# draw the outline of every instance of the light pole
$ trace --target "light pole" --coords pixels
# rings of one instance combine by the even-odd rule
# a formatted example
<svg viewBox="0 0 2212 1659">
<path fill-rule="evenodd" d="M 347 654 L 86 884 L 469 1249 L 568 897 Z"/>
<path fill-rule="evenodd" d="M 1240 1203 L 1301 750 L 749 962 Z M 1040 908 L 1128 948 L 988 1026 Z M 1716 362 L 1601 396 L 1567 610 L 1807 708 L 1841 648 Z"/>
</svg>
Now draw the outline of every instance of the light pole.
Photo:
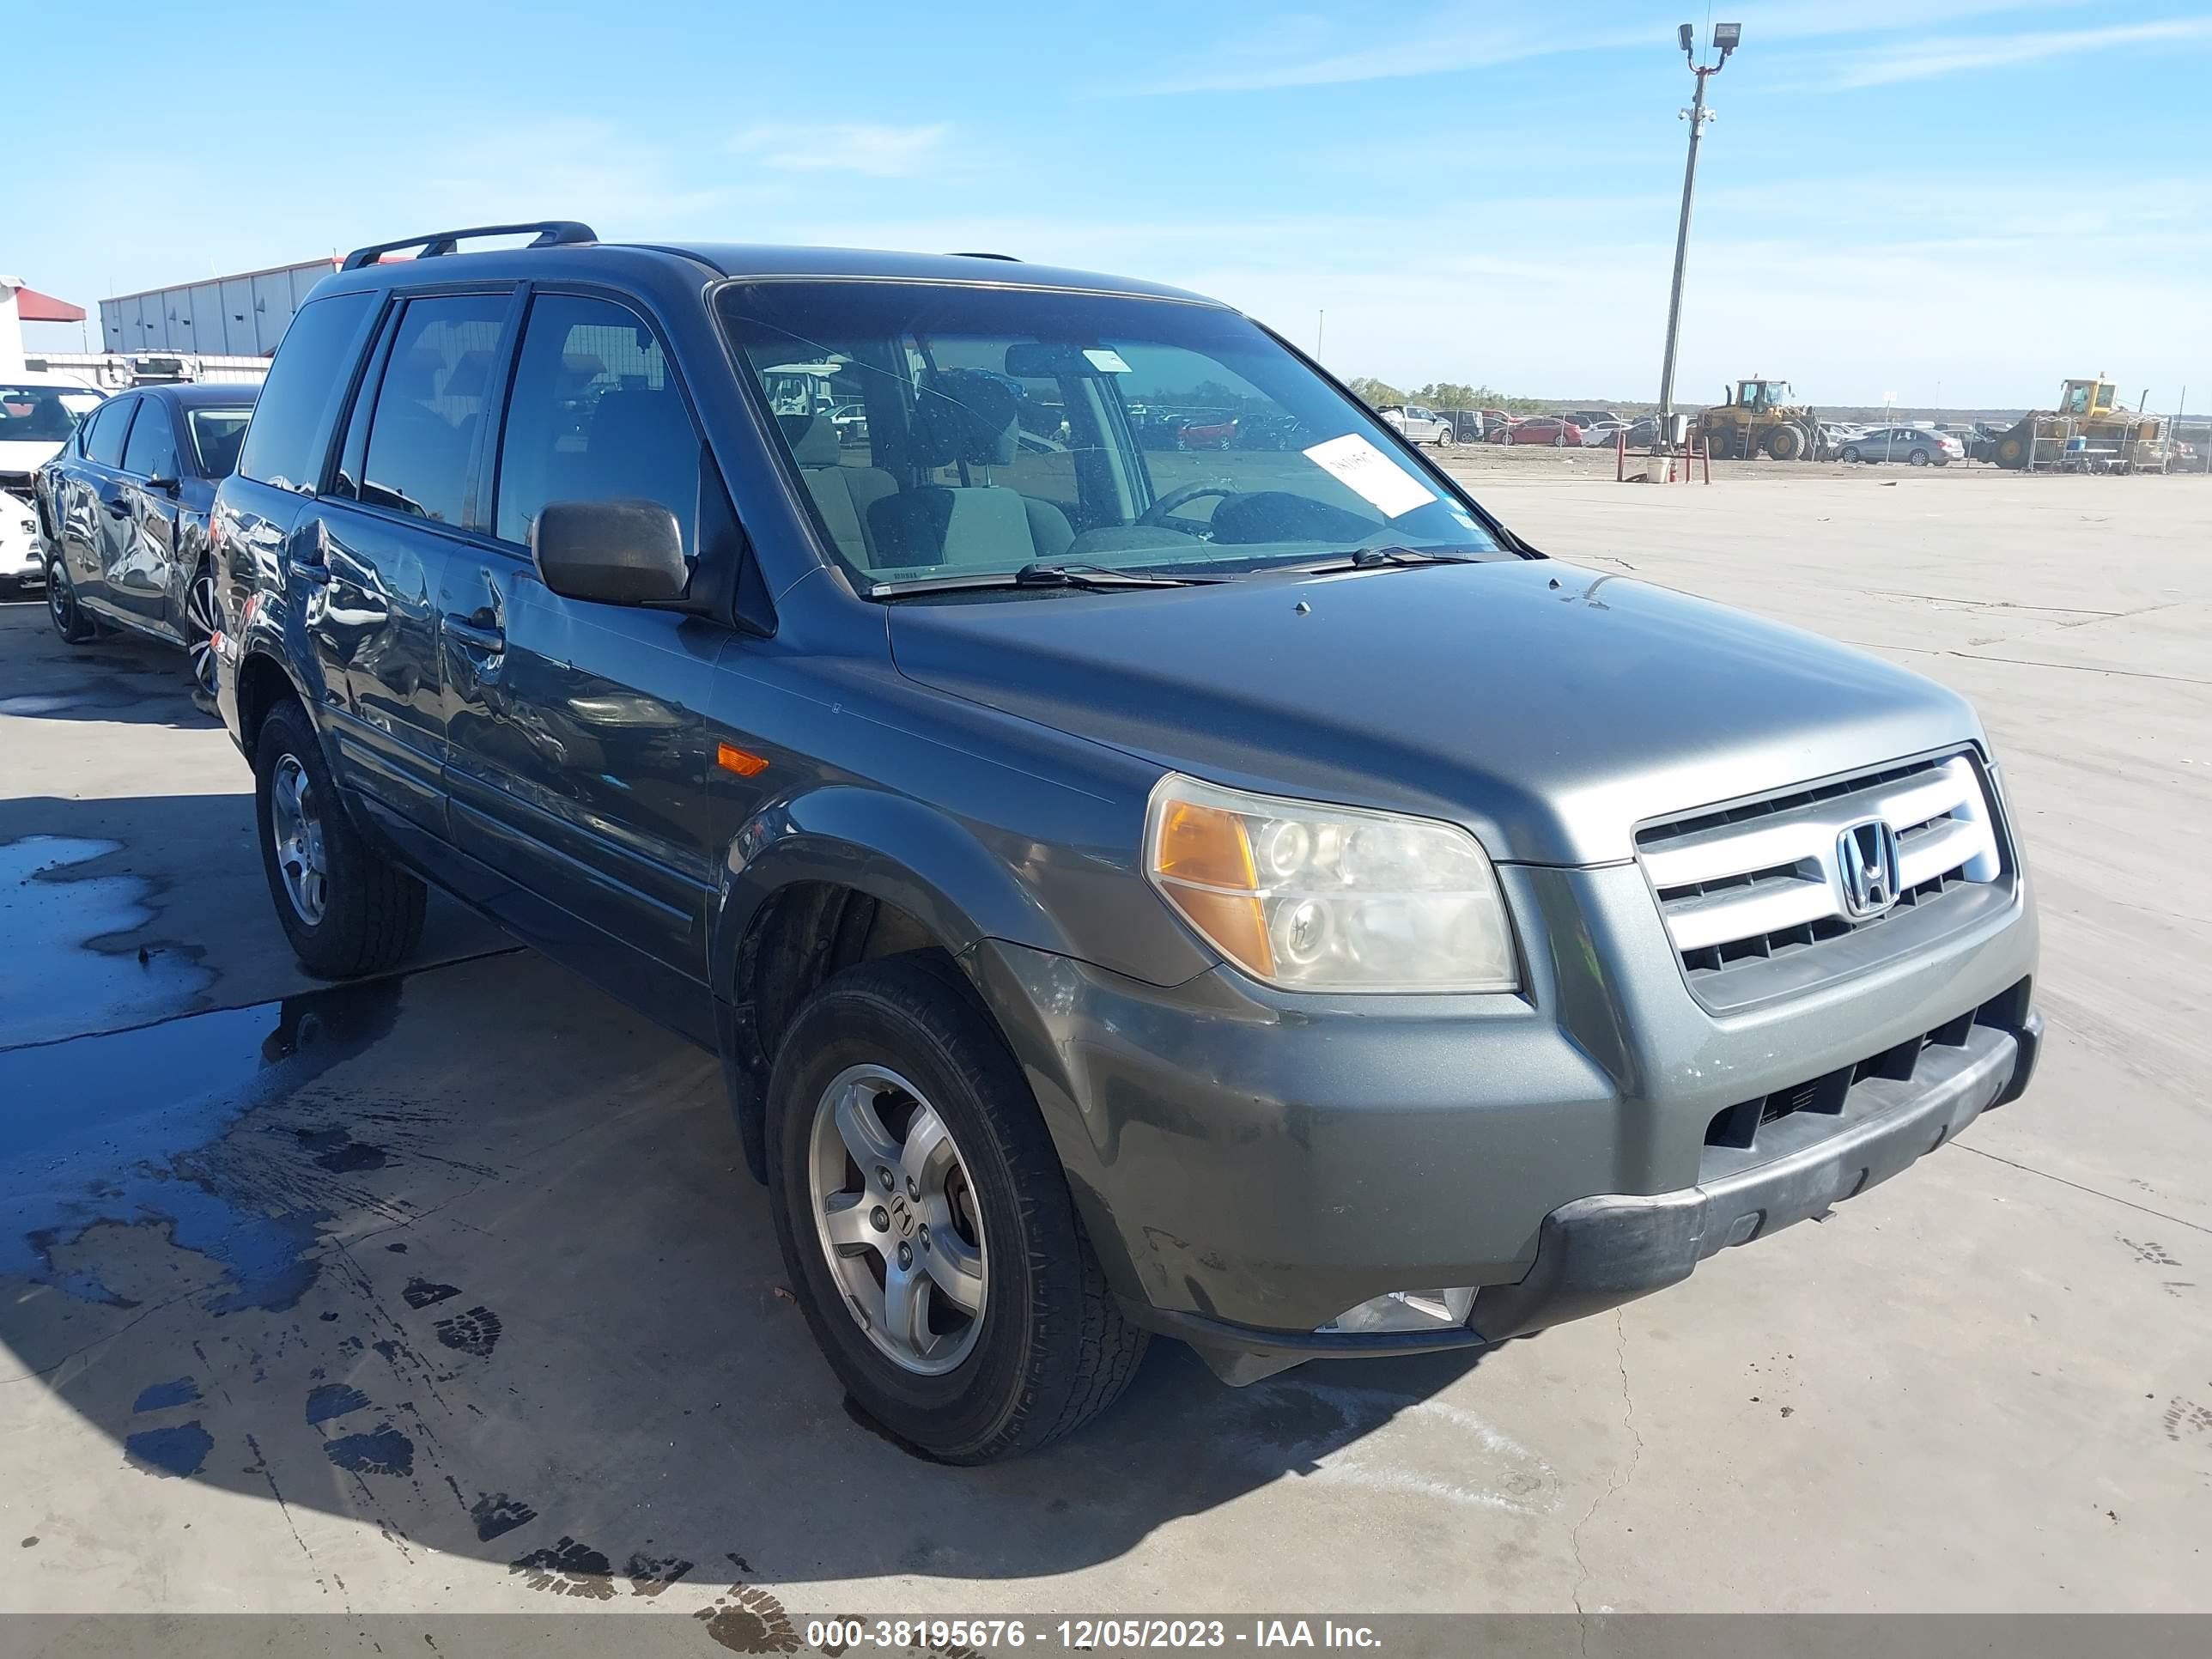
<svg viewBox="0 0 2212 1659">
<path fill-rule="evenodd" d="M 1706 78 L 1718 73 L 1741 40 L 1741 27 L 1737 22 L 1713 25 L 1711 42 L 1719 57 L 1711 64 L 1701 66 L 1697 60 L 1693 26 L 1684 22 L 1679 29 L 1679 42 L 1696 79 L 1693 106 L 1679 112 L 1689 124 L 1689 139 L 1675 249 L 1660 393 L 1659 435 L 1670 449 L 1674 442 L 1673 391 L 1686 255 L 1699 144 L 1703 125 L 1715 116 L 1705 105 Z"/>
</svg>

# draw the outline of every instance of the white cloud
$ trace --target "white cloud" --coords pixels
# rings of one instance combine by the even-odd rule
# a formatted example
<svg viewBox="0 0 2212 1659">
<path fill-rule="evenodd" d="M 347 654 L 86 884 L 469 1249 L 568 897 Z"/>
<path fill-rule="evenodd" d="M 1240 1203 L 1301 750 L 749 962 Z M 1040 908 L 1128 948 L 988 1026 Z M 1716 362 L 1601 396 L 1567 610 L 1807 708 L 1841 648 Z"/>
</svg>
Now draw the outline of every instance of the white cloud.
<svg viewBox="0 0 2212 1659">
<path fill-rule="evenodd" d="M 1961 72 L 2017 64 L 2113 48 L 2155 43 L 2212 40 L 2212 17 L 2172 19 L 2087 29 L 2034 32 L 1980 37 L 1933 37 L 1870 51 L 1844 63 L 1830 85 L 1838 89 L 1851 89 L 1934 78 Z"/>
<path fill-rule="evenodd" d="M 844 172 L 879 178 L 904 178 L 942 166 L 950 125 L 944 124 L 917 125 L 782 123 L 756 125 L 732 137 L 729 148 L 767 167 L 791 171 Z"/>
<path fill-rule="evenodd" d="M 1269 89 L 1350 83 L 1460 71 L 1547 56 L 1640 46 L 1672 46 L 1674 29 L 1662 20 L 1620 25 L 1617 9 L 1607 9 L 1607 25 L 1591 28 L 1552 15 L 1525 21 L 1526 9 L 1505 9 L 1491 0 L 1455 0 L 1419 17 L 1393 15 L 1382 28 L 1364 14 L 1358 22 L 1334 27 L 1306 14 L 1267 20 L 1190 55 L 1206 66 L 1146 84 L 1139 90 L 1153 93 Z M 1928 0 L 1795 0 L 1795 3 L 1731 5 L 1727 15 L 1741 16 L 1748 42 L 1860 35 L 1927 26 Z M 2080 0 L 1947 0 L 1942 13 L 1946 21 L 2033 8 L 2081 3 Z"/>
</svg>

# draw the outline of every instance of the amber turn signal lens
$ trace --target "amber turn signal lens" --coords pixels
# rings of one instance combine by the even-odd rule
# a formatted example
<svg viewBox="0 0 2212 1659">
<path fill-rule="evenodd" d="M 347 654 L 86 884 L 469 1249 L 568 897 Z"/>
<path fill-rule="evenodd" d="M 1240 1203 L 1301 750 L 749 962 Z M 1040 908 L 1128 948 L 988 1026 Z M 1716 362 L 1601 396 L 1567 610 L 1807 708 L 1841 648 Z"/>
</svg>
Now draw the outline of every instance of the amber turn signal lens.
<svg viewBox="0 0 2212 1659">
<path fill-rule="evenodd" d="M 743 777 L 752 777 L 765 770 L 769 763 L 766 758 L 726 743 L 718 744 L 717 764 L 722 769 Z"/>
<path fill-rule="evenodd" d="M 1182 883 L 1200 883 L 1215 887 L 1249 890 L 1257 884 L 1255 866 L 1243 819 L 1237 814 L 1206 805 L 1179 801 L 1170 804 L 1159 829 L 1155 868 L 1158 876 Z"/>
</svg>

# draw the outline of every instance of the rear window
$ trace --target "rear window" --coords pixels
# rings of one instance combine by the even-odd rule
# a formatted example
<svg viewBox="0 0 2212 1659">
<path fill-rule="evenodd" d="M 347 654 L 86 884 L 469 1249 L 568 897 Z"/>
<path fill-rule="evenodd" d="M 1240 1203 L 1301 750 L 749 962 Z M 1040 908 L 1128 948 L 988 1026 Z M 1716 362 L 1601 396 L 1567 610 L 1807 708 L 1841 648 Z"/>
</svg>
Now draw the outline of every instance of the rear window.
<svg viewBox="0 0 2212 1659">
<path fill-rule="evenodd" d="M 342 394 L 354 362 L 354 346 L 376 297 L 369 292 L 331 295 L 304 305 L 291 321 L 258 398 L 236 463 L 240 473 L 280 487 L 313 493 L 319 481 L 322 451 L 318 441 L 332 407 Z"/>
<path fill-rule="evenodd" d="M 236 466 L 243 439 L 252 413 L 251 405 L 234 408 L 196 408 L 188 411 L 187 423 L 200 475 L 217 479 L 228 475 Z"/>
</svg>

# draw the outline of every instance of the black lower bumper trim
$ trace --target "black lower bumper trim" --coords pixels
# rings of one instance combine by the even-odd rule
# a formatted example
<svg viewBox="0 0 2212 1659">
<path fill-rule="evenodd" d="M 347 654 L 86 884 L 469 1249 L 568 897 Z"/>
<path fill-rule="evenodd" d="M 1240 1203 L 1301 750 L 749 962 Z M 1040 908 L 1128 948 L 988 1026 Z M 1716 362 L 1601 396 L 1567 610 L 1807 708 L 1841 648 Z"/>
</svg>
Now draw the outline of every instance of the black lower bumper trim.
<svg viewBox="0 0 2212 1659">
<path fill-rule="evenodd" d="M 1551 1212 L 1541 1224 L 1536 1261 L 1522 1281 L 1480 1290 L 1468 1323 L 1485 1340 L 1498 1341 L 1595 1314 L 1681 1281 L 1707 1256 L 1813 1217 L 1893 1176 L 1957 1133 L 1984 1110 L 2017 1097 L 2026 1086 L 2036 1057 L 2041 1017 L 2031 1014 L 2017 1031 L 1977 1025 L 1962 1048 L 1929 1048 L 1910 1083 L 1871 1079 L 1851 1090 L 1850 1104 L 1857 1113 L 1837 1132 L 1771 1161 L 1735 1170 L 1695 1187 L 1650 1196 L 1599 1195 L 1576 1200 Z"/>
<path fill-rule="evenodd" d="M 1423 1331 L 1378 1333 L 1305 1333 L 1255 1328 L 1199 1315 L 1125 1304 L 1134 1322 L 1194 1344 L 1227 1382 L 1249 1381 L 1305 1360 L 1417 1354 L 1496 1343 L 1611 1309 L 1686 1279 L 1705 1257 L 1817 1215 L 1900 1171 L 1956 1134 L 1982 1112 L 2014 1099 L 2026 1088 L 2038 1057 L 2043 1020 L 2031 1012 L 2017 1029 L 1975 1026 L 1963 1048 L 1927 1049 L 1911 1082 L 1870 1079 L 1853 1089 L 1836 1132 L 1767 1162 L 1730 1170 L 1693 1187 L 1652 1195 L 1601 1194 L 1574 1200 L 1549 1212 L 1540 1224 L 1535 1261 L 1522 1280 L 1480 1290 L 1467 1325 Z"/>
</svg>

